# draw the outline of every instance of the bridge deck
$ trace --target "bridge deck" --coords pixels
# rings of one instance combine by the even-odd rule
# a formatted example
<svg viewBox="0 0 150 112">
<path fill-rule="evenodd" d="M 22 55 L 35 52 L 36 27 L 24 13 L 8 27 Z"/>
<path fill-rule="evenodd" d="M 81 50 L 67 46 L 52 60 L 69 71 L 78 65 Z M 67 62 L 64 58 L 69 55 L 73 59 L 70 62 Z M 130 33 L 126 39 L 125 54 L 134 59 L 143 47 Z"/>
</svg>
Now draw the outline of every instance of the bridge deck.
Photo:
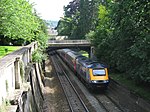
<svg viewBox="0 0 150 112">
<path fill-rule="evenodd" d="M 49 40 L 48 42 L 49 46 L 91 46 L 91 45 L 90 41 L 86 40 Z"/>
</svg>

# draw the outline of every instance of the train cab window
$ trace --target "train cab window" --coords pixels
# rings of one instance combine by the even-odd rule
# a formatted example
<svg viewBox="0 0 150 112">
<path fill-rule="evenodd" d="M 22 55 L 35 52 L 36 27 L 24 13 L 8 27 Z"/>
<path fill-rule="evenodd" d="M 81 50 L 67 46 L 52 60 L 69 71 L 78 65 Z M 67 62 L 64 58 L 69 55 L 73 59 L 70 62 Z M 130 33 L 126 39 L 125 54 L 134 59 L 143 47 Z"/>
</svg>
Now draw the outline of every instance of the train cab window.
<svg viewBox="0 0 150 112">
<path fill-rule="evenodd" d="M 93 75 L 96 76 L 105 76 L 105 70 L 103 69 L 96 69 L 94 70 L 93 71 Z"/>
</svg>

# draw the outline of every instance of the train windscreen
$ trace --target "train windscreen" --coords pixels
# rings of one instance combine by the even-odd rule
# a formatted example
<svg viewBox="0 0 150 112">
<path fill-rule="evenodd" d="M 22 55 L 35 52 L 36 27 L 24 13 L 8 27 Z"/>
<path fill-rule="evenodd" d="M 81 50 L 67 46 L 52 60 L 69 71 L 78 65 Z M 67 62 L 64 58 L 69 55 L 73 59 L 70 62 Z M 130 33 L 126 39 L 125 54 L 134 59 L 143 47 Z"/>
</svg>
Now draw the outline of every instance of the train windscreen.
<svg viewBox="0 0 150 112">
<path fill-rule="evenodd" d="M 105 70 L 106 69 L 94 69 L 93 71 L 93 75 L 96 76 L 105 76 L 106 75 Z"/>
</svg>

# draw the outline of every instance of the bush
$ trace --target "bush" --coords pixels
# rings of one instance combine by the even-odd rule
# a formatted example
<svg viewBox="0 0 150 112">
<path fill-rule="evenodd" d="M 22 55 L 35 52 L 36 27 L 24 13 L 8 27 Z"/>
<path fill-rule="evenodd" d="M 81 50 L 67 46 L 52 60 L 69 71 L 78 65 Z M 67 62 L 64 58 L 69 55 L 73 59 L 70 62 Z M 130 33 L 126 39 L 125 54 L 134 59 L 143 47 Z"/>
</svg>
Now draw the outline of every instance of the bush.
<svg viewBox="0 0 150 112">
<path fill-rule="evenodd" d="M 41 64 L 42 60 L 46 60 L 47 59 L 47 55 L 43 53 L 43 52 L 38 49 L 37 50 L 33 52 L 32 57 L 32 61 L 35 62 L 40 62 Z"/>
</svg>

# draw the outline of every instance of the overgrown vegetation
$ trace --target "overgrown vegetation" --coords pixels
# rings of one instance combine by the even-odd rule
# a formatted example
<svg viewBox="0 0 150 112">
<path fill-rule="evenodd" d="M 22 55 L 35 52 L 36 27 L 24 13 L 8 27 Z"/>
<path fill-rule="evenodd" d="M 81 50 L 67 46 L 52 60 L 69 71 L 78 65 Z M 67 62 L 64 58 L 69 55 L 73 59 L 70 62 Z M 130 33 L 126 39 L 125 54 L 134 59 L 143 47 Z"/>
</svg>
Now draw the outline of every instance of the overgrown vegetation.
<svg viewBox="0 0 150 112">
<path fill-rule="evenodd" d="M 146 0 L 123 0 L 119 1 L 113 0 L 104 0 L 100 1 L 96 0 L 73 0 L 64 8 L 65 14 L 64 18 L 61 19 L 57 27 L 59 35 L 67 35 L 70 39 L 74 38 L 75 39 L 82 39 L 87 37 L 92 43 L 95 48 L 95 53 L 99 60 L 108 64 L 113 71 L 123 73 L 123 76 L 130 80 L 134 81 L 136 84 L 140 84 L 150 86 L 150 51 L 149 53 L 150 45 L 150 23 L 149 19 L 150 13 L 149 14 L 150 7 L 150 3 Z"/>
<path fill-rule="evenodd" d="M 146 86 L 142 86 L 142 84 L 140 84 L 137 86 L 135 82 L 131 80 L 129 80 L 124 76 L 126 75 L 114 73 L 110 73 L 109 76 L 114 80 L 118 82 L 129 89 L 134 93 L 139 96 L 144 98 L 145 99 L 150 101 L 150 92 L 149 87 Z"/>
<path fill-rule="evenodd" d="M 32 60 L 33 62 L 37 62 L 42 63 L 42 61 L 47 59 L 47 55 L 39 50 L 38 48 L 37 50 L 33 52 L 32 56 Z"/>
<path fill-rule="evenodd" d="M 149 30 L 148 25 L 148 18 L 147 18 L 149 14 L 147 11 L 150 4 L 146 1 L 139 1 L 141 0 L 133 1 L 128 0 L 124 1 L 110 2 L 108 6 L 102 5 L 100 5 L 99 12 L 99 18 L 100 18 L 98 26 L 92 41 L 97 49 L 96 48 L 96 53 L 99 58 L 100 59 L 106 61 L 111 67 L 112 68 L 118 71 L 123 73 L 125 72 L 126 73 L 126 77 L 131 79 L 135 81 L 138 85 L 138 83 L 144 84 L 144 83 L 149 85 L 150 83 L 150 54 L 149 50 L 150 46 Z"/>
<path fill-rule="evenodd" d="M 78 52 L 80 53 L 84 56 L 89 58 L 89 54 L 85 51 L 82 50 Z"/>
</svg>

